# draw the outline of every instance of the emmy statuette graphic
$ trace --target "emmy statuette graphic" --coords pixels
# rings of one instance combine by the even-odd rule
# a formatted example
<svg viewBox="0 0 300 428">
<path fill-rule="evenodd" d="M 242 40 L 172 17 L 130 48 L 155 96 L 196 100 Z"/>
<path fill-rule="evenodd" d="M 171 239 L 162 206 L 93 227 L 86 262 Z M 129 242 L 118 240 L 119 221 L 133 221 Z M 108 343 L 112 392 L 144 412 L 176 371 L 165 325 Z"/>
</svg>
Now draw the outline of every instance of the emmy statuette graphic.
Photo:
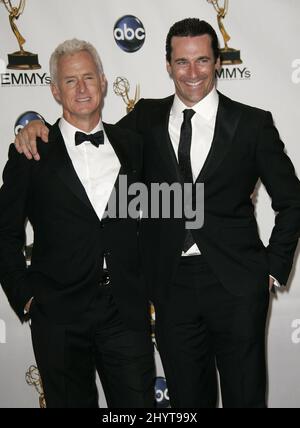
<svg viewBox="0 0 300 428">
<path fill-rule="evenodd" d="M 7 69 L 24 70 L 28 70 L 37 69 L 41 68 L 38 61 L 38 55 L 24 50 L 23 46 L 26 40 L 21 34 L 17 26 L 15 21 L 22 15 L 26 4 L 26 0 L 19 0 L 18 6 L 14 6 L 12 0 L 0 0 L 1 3 L 3 3 L 6 9 L 9 14 L 9 20 L 11 28 L 18 42 L 20 50 L 10 54 L 8 54 L 8 62 Z"/>
<path fill-rule="evenodd" d="M 222 35 L 224 42 L 225 47 L 220 49 L 220 55 L 221 61 L 223 65 L 233 65 L 242 63 L 240 56 L 240 51 L 229 47 L 228 43 L 231 38 L 224 26 L 223 21 L 227 14 L 228 10 L 229 0 L 224 0 L 223 7 L 220 6 L 218 2 L 222 0 L 207 0 L 208 3 L 212 4 L 217 13 L 217 18 L 219 29 Z"/>
<path fill-rule="evenodd" d="M 114 92 L 117 96 L 121 96 L 124 102 L 127 106 L 127 113 L 131 112 L 134 108 L 135 104 L 136 104 L 140 97 L 140 89 L 139 85 L 136 85 L 136 87 L 134 99 L 130 99 L 129 96 L 130 86 L 129 82 L 126 78 L 122 77 L 117 77 L 113 85 L 113 88 Z"/>
<path fill-rule="evenodd" d="M 32 367 L 31 365 L 25 375 L 26 383 L 30 386 L 34 386 L 39 395 L 39 402 L 40 408 L 46 408 L 46 404 L 42 383 L 41 378 L 38 370 L 36 366 L 32 365 Z"/>
</svg>

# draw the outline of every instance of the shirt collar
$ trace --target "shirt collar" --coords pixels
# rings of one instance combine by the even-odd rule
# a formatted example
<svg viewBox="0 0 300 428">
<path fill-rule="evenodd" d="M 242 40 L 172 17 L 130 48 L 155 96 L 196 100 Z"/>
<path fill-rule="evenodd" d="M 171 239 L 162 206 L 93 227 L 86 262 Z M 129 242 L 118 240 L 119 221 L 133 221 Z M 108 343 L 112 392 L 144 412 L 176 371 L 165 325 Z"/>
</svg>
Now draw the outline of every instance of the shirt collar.
<svg viewBox="0 0 300 428">
<path fill-rule="evenodd" d="M 59 127 L 65 142 L 68 147 L 76 147 L 75 144 L 75 135 L 76 131 L 85 132 L 75 127 L 69 123 L 66 119 L 62 117 L 59 122 Z M 92 134 L 99 131 L 104 130 L 102 121 L 101 118 L 99 122 L 96 126 L 91 132 L 85 134 Z"/>
<path fill-rule="evenodd" d="M 171 115 L 174 116 L 182 117 L 182 111 L 188 108 L 191 108 L 198 114 L 204 118 L 204 119 L 209 120 L 213 117 L 216 116 L 219 102 L 219 96 L 215 87 L 214 87 L 208 95 L 197 103 L 197 104 L 192 107 L 187 107 L 180 99 L 177 94 L 175 94 L 174 101 L 171 110 Z"/>
</svg>

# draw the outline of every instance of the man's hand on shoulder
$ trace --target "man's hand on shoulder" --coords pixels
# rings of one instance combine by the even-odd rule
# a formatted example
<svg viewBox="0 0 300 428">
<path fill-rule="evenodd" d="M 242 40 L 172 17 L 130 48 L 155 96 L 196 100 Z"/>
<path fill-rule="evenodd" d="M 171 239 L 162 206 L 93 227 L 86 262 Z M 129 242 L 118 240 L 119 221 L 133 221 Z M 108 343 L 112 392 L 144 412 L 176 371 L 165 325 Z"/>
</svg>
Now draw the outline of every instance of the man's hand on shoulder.
<svg viewBox="0 0 300 428">
<path fill-rule="evenodd" d="M 46 144 L 48 142 L 48 138 L 49 130 L 45 124 L 42 121 L 36 120 L 32 121 L 21 130 L 17 135 L 14 142 L 17 151 L 21 154 L 23 153 L 28 159 L 34 159 L 37 161 L 41 159 L 37 151 L 37 145 L 36 140 L 39 136 Z"/>
</svg>

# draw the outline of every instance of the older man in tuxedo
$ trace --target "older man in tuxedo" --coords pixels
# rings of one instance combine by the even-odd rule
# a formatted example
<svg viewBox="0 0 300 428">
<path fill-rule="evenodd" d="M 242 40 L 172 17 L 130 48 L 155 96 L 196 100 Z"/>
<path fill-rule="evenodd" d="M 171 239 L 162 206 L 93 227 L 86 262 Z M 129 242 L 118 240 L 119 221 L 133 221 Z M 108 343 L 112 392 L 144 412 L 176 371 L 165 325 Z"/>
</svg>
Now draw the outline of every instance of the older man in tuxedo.
<svg viewBox="0 0 300 428">
<path fill-rule="evenodd" d="M 119 179 L 126 178 L 127 186 L 140 180 L 142 161 L 142 145 L 140 137 L 133 132 L 101 122 L 101 110 L 106 88 L 106 80 L 98 53 L 91 44 L 74 39 L 66 41 L 57 47 L 50 60 L 53 96 L 62 105 L 63 115 L 50 129 L 48 146 L 38 142 L 42 159 L 40 163 L 32 162 L 17 153 L 12 144 L 9 153 L 9 159 L 3 174 L 3 185 L 0 191 L 0 281 L 12 307 L 23 322 L 25 309 L 30 317 L 34 352 L 43 383 L 47 407 L 97 407 L 98 399 L 95 378 L 95 369 L 99 374 L 109 407 L 154 407 L 154 362 L 148 315 L 148 302 L 140 273 L 137 234 L 138 220 L 120 217 L 117 206 L 114 217 L 105 215 L 107 205 L 118 190 Z M 27 218 L 31 223 L 35 232 L 31 266 L 27 269 L 22 251 L 24 243 L 24 224 Z"/>
</svg>

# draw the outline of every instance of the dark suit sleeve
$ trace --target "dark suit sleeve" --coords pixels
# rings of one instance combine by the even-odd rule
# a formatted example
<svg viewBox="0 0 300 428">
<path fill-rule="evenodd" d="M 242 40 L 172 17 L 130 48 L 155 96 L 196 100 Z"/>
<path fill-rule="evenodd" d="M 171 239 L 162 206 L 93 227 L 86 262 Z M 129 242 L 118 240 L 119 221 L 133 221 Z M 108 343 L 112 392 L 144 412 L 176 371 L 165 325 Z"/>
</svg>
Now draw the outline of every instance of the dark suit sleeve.
<svg viewBox="0 0 300 428">
<path fill-rule="evenodd" d="M 27 215 L 27 206 L 31 166 L 29 161 L 22 155 L 18 153 L 12 144 L 9 150 L 9 159 L 5 167 L 3 174 L 3 185 L 0 190 L 0 281 L 11 305 L 22 322 L 24 319 L 24 308 L 27 302 L 32 296 L 32 292 L 27 281 L 27 270 L 26 261 L 23 253 L 23 249 L 25 241 L 25 223 Z"/>
<path fill-rule="evenodd" d="M 269 260 L 270 274 L 278 280 L 282 285 L 286 284 L 292 267 L 294 255 L 300 234 L 300 184 L 291 161 L 284 151 L 284 145 L 281 141 L 278 132 L 273 123 L 272 115 L 268 112 L 266 115 L 259 137 L 257 148 L 257 160 L 261 179 L 266 189 L 272 200 L 272 207 L 276 213 L 275 223 L 267 249 Z"/>
<path fill-rule="evenodd" d="M 133 130 L 131 131 L 139 132 L 143 131 L 140 129 L 141 125 L 139 115 L 140 117 L 140 111 L 143 104 L 144 99 L 141 99 L 136 105 L 134 109 L 128 114 L 121 119 L 117 124 L 118 125 L 123 128 Z"/>
</svg>

